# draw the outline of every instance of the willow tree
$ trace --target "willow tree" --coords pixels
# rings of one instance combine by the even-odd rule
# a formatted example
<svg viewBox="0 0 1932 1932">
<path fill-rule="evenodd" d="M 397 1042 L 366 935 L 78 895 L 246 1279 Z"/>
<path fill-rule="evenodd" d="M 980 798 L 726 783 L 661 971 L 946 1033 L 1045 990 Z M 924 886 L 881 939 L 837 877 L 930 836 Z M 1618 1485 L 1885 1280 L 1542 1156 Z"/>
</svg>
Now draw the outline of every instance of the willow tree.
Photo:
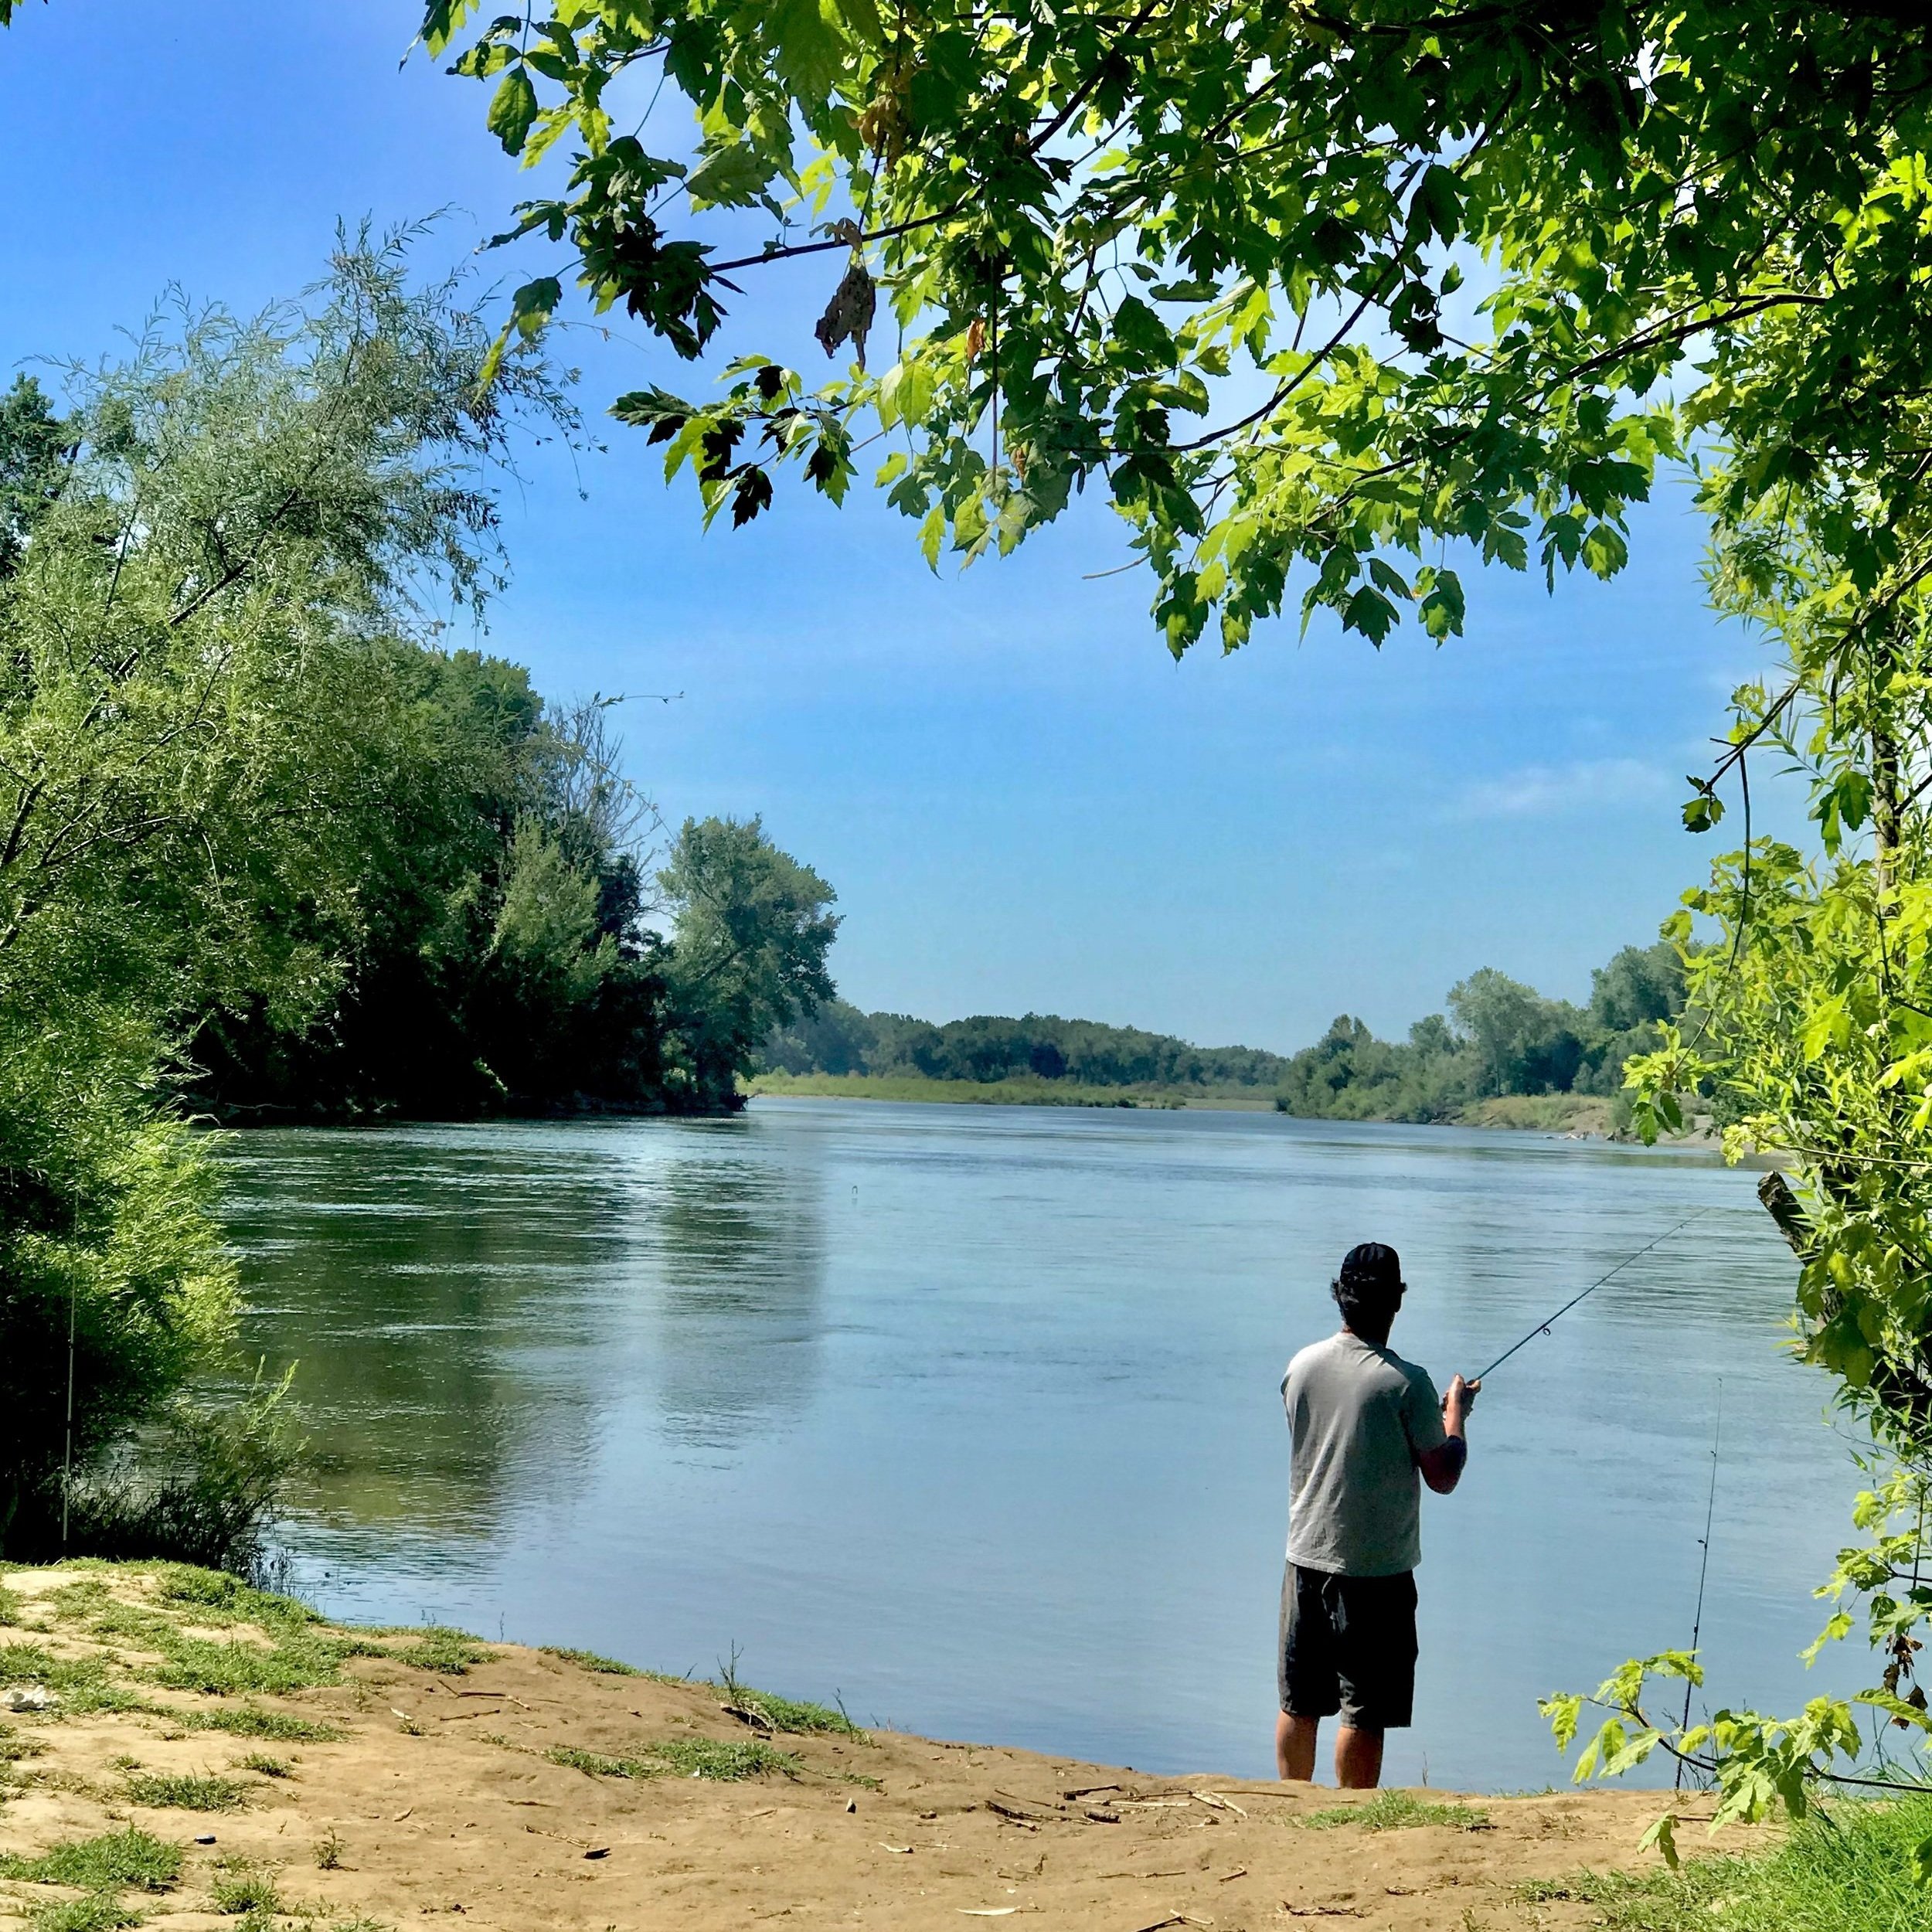
<svg viewBox="0 0 1932 1932">
<path fill-rule="evenodd" d="M 1691 1094 L 1717 1094 L 1736 1150 L 1775 1145 L 1796 1167 L 1779 1214 L 1801 1257 L 1801 1343 L 1872 1420 L 1894 1462 L 1863 1512 L 1879 1540 L 1848 1554 L 1840 1581 L 1863 1594 L 1886 1667 L 1869 1699 L 1883 1721 L 1923 1726 L 1911 1633 L 1932 1611 L 1919 1505 L 1932 1454 L 1932 875 L 1926 867 L 1932 320 L 1932 39 L 1906 0 L 567 0 L 485 23 L 461 0 L 437 0 L 423 19 L 426 45 L 489 87 L 488 128 L 526 161 L 573 150 L 558 190 L 525 203 L 511 232 L 553 251 L 515 296 L 504 342 L 540 332 L 574 281 L 595 310 L 626 309 L 679 358 L 723 363 L 722 386 L 700 397 L 661 383 L 615 402 L 695 481 L 705 517 L 755 518 L 784 483 L 842 498 L 863 464 L 917 527 L 927 557 L 1010 549 L 1084 491 L 1104 495 L 1125 520 L 1168 648 L 1245 643 L 1256 621 L 1296 604 L 1379 643 L 1407 613 L 1440 641 L 1463 627 L 1460 563 L 1614 574 L 1628 559 L 1628 515 L 1667 461 L 1692 465 L 1713 530 L 1718 600 L 1782 639 L 1785 675 L 1740 692 L 1730 747 L 1685 810 L 1702 831 L 1747 793 L 1753 750 L 1791 753 L 1811 767 L 1821 860 L 1747 839 L 1696 905 L 1727 923 L 1719 947 L 1686 947 L 1702 1021 L 1642 1071 L 1645 1118 L 1669 1124 Z M 1648 1723 L 1640 1665 L 1604 1687 L 1613 1714 L 1589 1762 L 1622 1768 L 1663 1747 L 1713 1764 L 1735 1810 L 1803 1802 L 1805 1782 L 1859 1741 L 1849 1706 L 1825 1702 L 1789 1723 L 1727 1713 L 1713 1731 Z M 764 289 L 781 341 L 753 340 L 731 310 L 755 277 Z M 689 133 L 659 134 L 661 94 L 696 111 Z"/>
<path fill-rule="evenodd" d="M 196 1472 L 163 1468 L 148 1499 L 175 1516 L 202 1499 L 219 1518 L 196 1553 L 245 1558 L 252 1511 L 229 1512 L 218 1462 L 246 1483 L 274 1462 L 176 1402 L 194 1378 L 232 1365 L 236 1272 L 209 1214 L 213 1177 L 167 1091 L 196 1013 L 257 998 L 293 1019 L 324 1010 L 342 985 L 342 961 L 305 937 L 322 913 L 346 930 L 365 917 L 366 852 L 394 837 L 405 776 L 428 765 L 422 707 L 389 672 L 396 643 L 451 600 L 481 597 L 499 568 L 488 468 L 505 457 L 513 421 L 568 426 L 570 412 L 536 358 L 512 362 L 492 393 L 477 383 L 489 335 L 454 288 L 411 289 L 398 247 L 346 246 L 311 299 L 242 321 L 217 311 L 162 316 L 121 362 L 63 371 L 63 410 L 30 387 L 13 391 L 0 420 L 0 1551 L 41 1556 L 90 1537 L 127 1547 L 123 1460 L 163 1422 Z"/>
</svg>

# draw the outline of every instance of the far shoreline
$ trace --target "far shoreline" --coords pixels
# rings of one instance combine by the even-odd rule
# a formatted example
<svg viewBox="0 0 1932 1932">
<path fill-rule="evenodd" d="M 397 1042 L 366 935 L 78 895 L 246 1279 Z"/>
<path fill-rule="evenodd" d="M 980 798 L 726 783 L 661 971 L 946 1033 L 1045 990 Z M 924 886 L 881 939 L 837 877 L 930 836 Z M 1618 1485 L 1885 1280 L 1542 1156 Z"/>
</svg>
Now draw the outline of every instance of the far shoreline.
<svg viewBox="0 0 1932 1932">
<path fill-rule="evenodd" d="M 1026 1076 L 984 1082 L 913 1076 L 768 1073 L 750 1077 L 740 1083 L 745 1098 L 818 1098 L 905 1103 L 1127 1111 L 1264 1113 L 1277 1112 L 1274 1094 L 1250 1089 L 1144 1085 L 1098 1087 Z M 1565 1138 L 1615 1141 L 1614 1101 L 1604 1095 L 1560 1094 L 1497 1096 L 1460 1110 L 1450 1119 L 1406 1122 L 1389 1116 L 1290 1115 L 1297 1118 L 1366 1124 L 1402 1124 L 1539 1132 Z"/>
</svg>

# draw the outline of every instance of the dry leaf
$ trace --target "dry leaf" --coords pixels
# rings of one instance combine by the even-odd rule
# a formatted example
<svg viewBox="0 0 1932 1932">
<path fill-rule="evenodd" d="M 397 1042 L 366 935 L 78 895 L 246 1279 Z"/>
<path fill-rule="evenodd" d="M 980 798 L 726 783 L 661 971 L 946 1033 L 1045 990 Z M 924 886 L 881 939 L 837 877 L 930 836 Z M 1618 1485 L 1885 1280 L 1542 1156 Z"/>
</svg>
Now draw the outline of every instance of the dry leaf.
<svg viewBox="0 0 1932 1932">
<path fill-rule="evenodd" d="M 866 343 L 876 313 L 876 293 L 872 279 L 862 260 L 852 260 L 813 332 L 829 358 L 835 355 L 840 345 L 849 339 L 852 342 L 860 370 L 866 369 Z"/>
</svg>

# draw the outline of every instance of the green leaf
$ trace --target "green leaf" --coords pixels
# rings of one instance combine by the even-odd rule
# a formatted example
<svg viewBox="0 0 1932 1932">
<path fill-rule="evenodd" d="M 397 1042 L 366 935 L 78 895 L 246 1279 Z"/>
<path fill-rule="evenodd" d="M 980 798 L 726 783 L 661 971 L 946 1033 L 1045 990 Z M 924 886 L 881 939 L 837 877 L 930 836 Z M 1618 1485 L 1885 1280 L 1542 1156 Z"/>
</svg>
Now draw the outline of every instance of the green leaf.
<svg viewBox="0 0 1932 1932">
<path fill-rule="evenodd" d="M 1175 355 L 1173 336 L 1154 310 L 1137 297 L 1130 295 L 1121 301 L 1114 316 L 1113 331 L 1116 340 L 1134 355 L 1142 367 L 1164 368 L 1171 365 Z"/>
<path fill-rule="evenodd" d="M 518 155 L 538 112 L 537 97 L 526 72 L 520 65 L 508 71 L 489 104 L 485 121 L 491 132 L 497 135 L 506 154 Z"/>
<path fill-rule="evenodd" d="M 1559 1750 L 1566 1750 L 1576 1736 L 1583 1706 L 1583 1699 L 1580 1695 L 1561 1694 L 1539 1701 L 1539 1710 L 1550 1724 L 1556 1744 Z"/>
<path fill-rule="evenodd" d="M 1922 1886 L 1932 1887 L 1932 1836 L 1927 1836 L 1914 1847 L 1911 1854 L 1911 1869 L 1915 1881 Z"/>
<path fill-rule="evenodd" d="M 838 25 L 828 16 L 820 0 L 774 0 L 767 13 L 770 30 L 776 45 L 776 66 L 778 74 L 791 86 L 803 102 L 815 103 L 825 100 L 838 80 L 845 54 L 845 41 Z"/>
<path fill-rule="evenodd" d="M 432 56 L 440 56 L 474 8 L 474 0 L 434 0 L 426 9 L 421 34 L 426 48 Z M 12 6 L 9 3 L 7 17 L 10 18 Z"/>
<path fill-rule="evenodd" d="M 898 363 L 886 376 L 881 386 L 880 404 L 882 418 L 889 427 L 900 420 L 915 427 L 925 422 L 935 395 L 936 379 L 931 367 L 922 360 L 911 359 Z"/>
<path fill-rule="evenodd" d="M 753 205 L 774 177 L 771 165 L 752 147 L 744 143 L 733 143 L 708 151 L 685 177 L 685 185 L 694 209 L 713 206 L 742 207 Z"/>
<path fill-rule="evenodd" d="M 526 341 L 532 340 L 547 325 L 561 300 L 561 285 L 556 277 L 537 278 L 518 287 L 512 300 L 512 320 L 519 335 Z"/>
<path fill-rule="evenodd" d="M 1709 830 L 1723 818 L 1725 810 L 1722 800 L 1709 791 L 1701 791 L 1685 803 L 1682 809 L 1682 821 L 1686 830 L 1694 833 L 1701 833 Z"/>
<path fill-rule="evenodd" d="M 1680 1861 L 1675 1835 L 1677 1819 L 1673 1814 L 1665 1813 L 1654 1821 L 1639 1840 L 1639 1850 L 1655 1849 L 1661 1853 L 1669 1869 L 1674 1872 L 1679 1869 Z"/>
</svg>

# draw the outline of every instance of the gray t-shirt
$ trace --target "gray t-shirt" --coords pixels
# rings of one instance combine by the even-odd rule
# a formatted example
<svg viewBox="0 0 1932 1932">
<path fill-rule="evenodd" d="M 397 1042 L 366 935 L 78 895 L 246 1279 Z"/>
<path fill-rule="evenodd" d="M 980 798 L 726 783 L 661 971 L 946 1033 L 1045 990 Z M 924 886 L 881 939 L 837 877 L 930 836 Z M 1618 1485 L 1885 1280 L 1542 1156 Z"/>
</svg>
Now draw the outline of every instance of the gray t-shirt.
<svg viewBox="0 0 1932 1932">
<path fill-rule="evenodd" d="M 1424 1369 L 1345 1331 L 1301 1351 L 1289 1364 L 1281 1386 L 1293 1445 L 1288 1560 L 1299 1566 L 1352 1577 L 1383 1577 L 1412 1570 L 1420 1560 L 1419 1458 L 1445 1440 L 1437 1393 Z"/>
</svg>

